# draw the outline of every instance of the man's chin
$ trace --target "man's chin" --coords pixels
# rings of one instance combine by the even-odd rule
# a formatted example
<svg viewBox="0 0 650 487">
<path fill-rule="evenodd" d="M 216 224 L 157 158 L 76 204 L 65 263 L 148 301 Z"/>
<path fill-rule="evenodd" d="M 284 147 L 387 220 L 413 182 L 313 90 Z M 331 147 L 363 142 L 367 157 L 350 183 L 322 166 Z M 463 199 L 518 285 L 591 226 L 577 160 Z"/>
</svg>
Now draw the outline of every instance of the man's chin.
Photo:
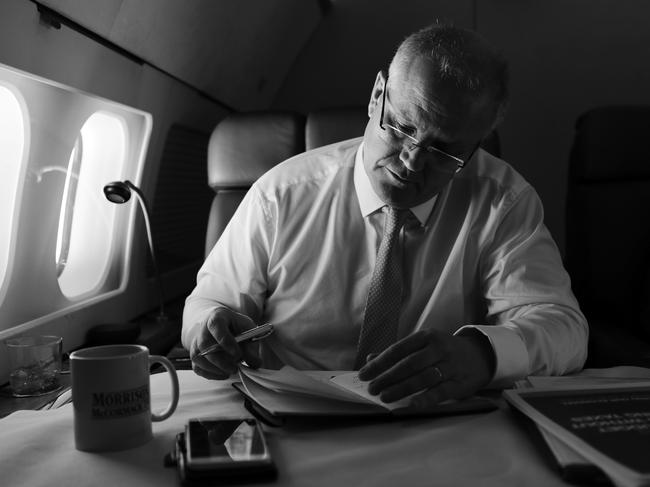
<svg viewBox="0 0 650 487">
<path fill-rule="evenodd" d="M 416 198 L 414 198 L 415 194 L 413 189 L 398 187 L 388 184 L 383 184 L 379 196 L 386 204 L 392 207 L 403 209 L 410 208 L 417 205 Z"/>
</svg>

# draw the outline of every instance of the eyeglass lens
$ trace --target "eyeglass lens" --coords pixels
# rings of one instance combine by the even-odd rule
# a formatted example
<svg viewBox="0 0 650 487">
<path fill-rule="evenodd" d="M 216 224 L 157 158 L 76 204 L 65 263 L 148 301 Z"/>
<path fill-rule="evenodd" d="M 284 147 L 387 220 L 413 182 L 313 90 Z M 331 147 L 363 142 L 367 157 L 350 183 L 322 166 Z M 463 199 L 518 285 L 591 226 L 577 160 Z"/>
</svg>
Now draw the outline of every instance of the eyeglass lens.
<svg viewBox="0 0 650 487">
<path fill-rule="evenodd" d="M 433 146 L 428 146 L 420 142 L 414 137 L 408 134 L 391 124 L 385 121 L 385 105 L 387 94 L 387 88 L 388 78 L 386 78 L 382 95 L 382 104 L 380 118 L 379 122 L 380 128 L 388 133 L 393 142 L 399 142 L 410 151 L 414 150 L 417 147 L 422 149 L 429 155 L 433 156 L 439 164 L 445 167 L 460 169 L 465 165 L 465 161 L 457 157 L 447 153 Z"/>
</svg>

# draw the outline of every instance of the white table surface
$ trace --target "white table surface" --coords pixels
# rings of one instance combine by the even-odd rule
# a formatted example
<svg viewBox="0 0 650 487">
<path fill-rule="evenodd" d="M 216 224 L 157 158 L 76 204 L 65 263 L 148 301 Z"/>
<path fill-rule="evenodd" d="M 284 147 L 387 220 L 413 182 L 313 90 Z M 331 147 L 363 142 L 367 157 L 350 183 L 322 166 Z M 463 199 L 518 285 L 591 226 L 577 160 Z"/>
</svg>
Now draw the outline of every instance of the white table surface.
<svg viewBox="0 0 650 487">
<path fill-rule="evenodd" d="M 374 486 L 549 486 L 565 485 L 551 465 L 540 453 L 536 444 L 513 418 L 509 410 L 505 408 L 494 412 L 441 418 L 413 419 L 379 423 L 305 424 L 266 429 L 270 448 L 279 471 L 275 486 Z M 191 371 L 179 371 L 181 397 L 177 411 L 167 421 L 154 423 L 154 439 L 141 447 L 114 453 L 89 453 L 77 451 L 74 446 L 72 404 L 57 409 L 44 411 L 18 411 L 0 420 L 0 486 L 178 486 L 179 482 L 175 469 L 163 467 L 163 457 L 170 451 L 175 436 L 191 417 L 248 415 L 242 405 L 241 398 L 228 382 L 209 381 L 197 376 Z M 156 411 L 167 403 L 170 386 L 165 373 L 151 376 L 152 405 Z"/>
</svg>

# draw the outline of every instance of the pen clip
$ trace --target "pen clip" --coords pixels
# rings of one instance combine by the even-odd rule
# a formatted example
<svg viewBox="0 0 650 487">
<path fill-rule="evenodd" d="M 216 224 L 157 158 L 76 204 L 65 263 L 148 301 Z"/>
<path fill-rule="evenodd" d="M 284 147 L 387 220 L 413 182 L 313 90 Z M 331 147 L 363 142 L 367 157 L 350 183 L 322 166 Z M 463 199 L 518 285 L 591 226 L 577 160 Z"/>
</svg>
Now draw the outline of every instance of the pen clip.
<svg viewBox="0 0 650 487">
<path fill-rule="evenodd" d="M 273 333 L 274 330 L 271 326 L 264 334 L 254 337 L 250 339 L 251 342 L 255 342 L 266 338 Z"/>
</svg>

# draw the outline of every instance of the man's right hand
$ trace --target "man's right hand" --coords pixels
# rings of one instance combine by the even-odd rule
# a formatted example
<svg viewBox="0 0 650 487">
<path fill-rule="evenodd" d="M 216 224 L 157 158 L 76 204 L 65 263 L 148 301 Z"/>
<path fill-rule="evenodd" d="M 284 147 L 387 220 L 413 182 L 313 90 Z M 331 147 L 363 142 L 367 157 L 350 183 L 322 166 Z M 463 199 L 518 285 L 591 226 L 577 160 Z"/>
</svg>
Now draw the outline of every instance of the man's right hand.
<svg viewBox="0 0 650 487">
<path fill-rule="evenodd" d="M 250 367 L 258 368 L 261 362 L 259 355 L 259 344 L 255 342 L 236 343 L 235 337 L 245 331 L 255 327 L 255 323 L 247 316 L 236 312 L 225 307 L 220 307 L 210 314 L 202 325 L 198 333 L 193 340 L 190 349 L 190 355 L 194 372 L 203 377 L 210 379 L 226 379 L 236 371 L 239 363 L 244 360 Z M 204 356 L 198 354 L 216 344 L 220 345 L 218 349 Z"/>
</svg>

